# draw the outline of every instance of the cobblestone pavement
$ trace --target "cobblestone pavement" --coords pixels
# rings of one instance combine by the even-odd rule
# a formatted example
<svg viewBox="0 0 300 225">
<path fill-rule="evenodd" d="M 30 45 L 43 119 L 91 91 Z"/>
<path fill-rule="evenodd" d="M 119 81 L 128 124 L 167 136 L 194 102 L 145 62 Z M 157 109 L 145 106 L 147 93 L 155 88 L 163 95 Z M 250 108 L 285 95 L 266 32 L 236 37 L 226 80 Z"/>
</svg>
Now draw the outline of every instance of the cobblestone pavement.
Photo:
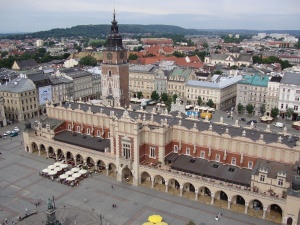
<svg viewBox="0 0 300 225">
<path fill-rule="evenodd" d="M 37 173 L 55 161 L 33 154 L 27 154 L 24 150 L 22 143 L 22 132 L 18 136 L 6 139 L 0 138 L 0 224 L 6 217 L 11 225 L 11 221 L 16 221 L 17 216 L 24 216 L 26 209 L 30 212 L 37 211 L 37 214 L 29 217 L 18 223 L 22 225 L 41 225 L 45 219 L 46 202 L 48 198 L 55 197 L 55 201 L 57 208 L 57 218 L 65 224 L 77 224 L 88 225 L 100 224 L 100 214 L 102 217 L 102 224 L 106 225 L 109 220 L 111 225 L 140 225 L 147 221 L 148 216 L 154 214 L 160 214 L 169 225 L 184 225 L 190 220 L 195 221 L 197 225 L 212 225 L 216 224 L 229 225 L 270 225 L 275 223 L 246 215 L 233 213 L 235 212 L 219 208 L 182 197 L 176 196 L 145 187 L 140 186 L 136 187 L 126 183 L 121 183 L 110 177 L 103 175 L 95 175 L 82 181 L 79 186 L 74 187 L 70 187 L 42 177 Z M 15 126 L 19 125 L 22 131 L 25 125 L 19 124 L 0 128 L 0 133 L 10 130 Z M 220 221 L 216 221 L 214 218 L 220 211 L 224 214 Z M 41 205 L 36 208 L 34 203 L 42 199 Z M 117 205 L 117 209 L 112 209 L 113 202 Z M 110 189 L 112 184 L 114 185 L 114 190 Z M 86 196 L 87 202 L 83 202 Z"/>
</svg>

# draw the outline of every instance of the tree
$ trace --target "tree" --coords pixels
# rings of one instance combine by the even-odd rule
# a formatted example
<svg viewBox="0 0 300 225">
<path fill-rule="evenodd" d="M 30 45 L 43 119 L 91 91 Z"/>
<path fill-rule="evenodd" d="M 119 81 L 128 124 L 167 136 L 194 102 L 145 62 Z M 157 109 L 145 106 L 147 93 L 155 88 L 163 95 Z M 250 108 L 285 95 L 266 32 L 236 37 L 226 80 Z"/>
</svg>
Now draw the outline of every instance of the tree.
<svg viewBox="0 0 300 225">
<path fill-rule="evenodd" d="M 242 113 L 244 110 L 245 108 L 240 102 L 237 107 L 238 107 L 238 113 Z"/>
<path fill-rule="evenodd" d="M 83 49 L 79 46 L 76 46 L 75 49 L 79 52 L 83 51 L 81 50 Z"/>
<path fill-rule="evenodd" d="M 204 51 L 198 52 L 200 51 L 196 52 L 195 50 L 195 54 L 200 58 L 203 63 L 205 59 L 205 57 L 207 53 Z"/>
<path fill-rule="evenodd" d="M 130 60 L 137 60 L 138 59 L 138 55 L 136 54 L 129 53 L 131 54 L 128 56 L 129 61 Z"/>
<path fill-rule="evenodd" d="M 219 75 L 223 74 L 223 72 L 219 70 L 215 71 L 214 70 L 213 74 L 221 74 Z"/>
<path fill-rule="evenodd" d="M 178 51 L 176 51 L 173 53 L 173 57 L 174 56 L 178 58 L 186 57 L 185 56 L 185 54 Z"/>
<path fill-rule="evenodd" d="M 90 55 L 83 57 L 82 57 L 79 62 L 79 65 L 94 66 L 98 65 L 97 64 L 97 63 L 96 59 L 92 56 L 88 56 Z"/>
<path fill-rule="evenodd" d="M 254 106 L 253 105 L 249 103 L 249 104 L 246 105 L 246 110 L 248 113 L 249 114 L 253 114 L 254 108 Z"/>
<path fill-rule="evenodd" d="M 214 106 L 214 101 L 213 103 L 212 99 L 209 99 L 206 104 L 207 106 L 212 107 Z"/>
<path fill-rule="evenodd" d="M 234 65 L 229 68 L 235 70 L 238 69 L 238 66 Z"/>
<path fill-rule="evenodd" d="M 172 97 L 173 102 L 176 103 L 176 100 L 178 96 L 177 94 L 174 94 Z"/>
<path fill-rule="evenodd" d="M 140 99 L 144 96 L 143 95 L 141 91 L 140 91 L 138 92 L 137 93 L 137 98 Z"/>
<path fill-rule="evenodd" d="M 9 54 L 8 53 L 7 51 L 3 51 L 2 53 L 1 51 L 1 57 L 4 57 Z"/>
<path fill-rule="evenodd" d="M 203 102 L 202 98 L 200 97 L 202 96 L 198 96 L 197 103 L 200 107 L 201 106 Z"/>
<path fill-rule="evenodd" d="M 262 58 L 259 56 L 253 56 L 252 59 L 253 60 L 253 64 L 259 63 L 258 64 L 262 63 Z"/>
<path fill-rule="evenodd" d="M 155 91 L 153 91 L 151 95 L 151 99 L 155 101 L 158 101 L 160 97 L 158 93 Z"/>
<path fill-rule="evenodd" d="M 265 104 L 262 104 L 260 107 L 260 111 L 261 115 L 265 115 L 264 114 L 266 110 L 266 108 Z"/>
<path fill-rule="evenodd" d="M 286 111 L 285 116 L 286 118 L 290 118 L 294 113 L 294 109 L 290 108 L 287 108 Z"/>
<path fill-rule="evenodd" d="M 172 101 L 172 97 L 170 96 L 168 96 L 168 98 L 166 102 L 165 102 L 168 112 L 170 112 L 171 108 Z"/>
<path fill-rule="evenodd" d="M 161 95 L 161 99 L 163 102 L 167 102 L 168 98 L 168 97 L 167 93 L 162 93 Z"/>
<path fill-rule="evenodd" d="M 279 114 L 279 110 L 276 106 L 275 108 L 272 108 L 271 111 L 271 117 L 273 118 L 277 118 Z"/>
<path fill-rule="evenodd" d="M 207 42 L 205 42 L 202 44 L 203 48 L 208 48 L 208 46 Z"/>
</svg>

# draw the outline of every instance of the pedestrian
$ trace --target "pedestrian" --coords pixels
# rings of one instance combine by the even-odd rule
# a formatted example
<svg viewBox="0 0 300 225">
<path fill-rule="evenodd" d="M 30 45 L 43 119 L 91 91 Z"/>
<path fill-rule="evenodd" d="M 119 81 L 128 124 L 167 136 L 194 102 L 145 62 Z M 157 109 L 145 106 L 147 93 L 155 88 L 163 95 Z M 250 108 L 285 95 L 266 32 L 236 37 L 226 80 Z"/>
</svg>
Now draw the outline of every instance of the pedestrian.
<svg viewBox="0 0 300 225">
<path fill-rule="evenodd" d="M 5 219 L 5 223 L 7 224 L 8 223 L 8 219 L 6 217 Z"/>
<path fill-rule="evenodd" d="M 114 206 L 115 210 L 117 207 L 117 205 L 115 203 Z"/>
<path fill-rule="evenodd" d="M 25 210 L 27 215 L 28 209 L 26 208 Z"/>
<path fill-rule="evenodd" d="M 85 196 L 85 201 L 84 199 L 85 203 L 87 202 L 87 198 Z"/>
<path fill-rule="evenodd" d="M 112 205 L 112 208 L 114 208 L 114 202 Z"/>
<path fill-rule="evenodd" d="M 112 191 L 114 188 L 114 186 L 112 184 L 111 187 Z"/>
</svg>

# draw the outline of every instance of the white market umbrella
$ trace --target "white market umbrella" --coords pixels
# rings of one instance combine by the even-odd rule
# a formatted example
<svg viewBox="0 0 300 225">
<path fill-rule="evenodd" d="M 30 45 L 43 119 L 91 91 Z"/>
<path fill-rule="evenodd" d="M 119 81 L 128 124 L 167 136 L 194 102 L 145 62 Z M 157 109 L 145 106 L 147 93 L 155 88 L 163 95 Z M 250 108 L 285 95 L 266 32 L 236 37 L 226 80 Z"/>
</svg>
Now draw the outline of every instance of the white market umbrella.
<svg viewBox="0 0 300 225">
<path fill-rule="evenodd" d="M 58 167 L 60 167 L 64 169 L 68 167 L 68 164 L 62 164 Z"/>
<path fill-rule="evenodd" d="M 53 164 L 57 167 L 61 166 L 63 164 L 60 162 L 56 162 Z"/>
<path fill-rule="evenodd" d="M 77 167 L 73 168 L 72 167 L 71 171 L 76 172 L 80 171 L 80 168 L 75 168 Z"/>
<path fill-rule="evenodd" d="M 47 168 L 45 169 L 43 169 L 42 172 L 47 173 L 49 173 L 51 170 Z"/>
<path fill-rule="evenodd" d="M 50 165 L 49 164 L 48 169 L 52 169 L 51 170 L 55 168 L 56 166 L 54 165 Z"/>
<path fill-rule="evenodd" d="M 79 170 L 78 173 L 81 174 L 86 174 L 87 172 L 87 170 Z"/>
<path fill-rule="evenodd" d="M 69 181 L 74 181 L 76 179 L 73 177 L 67 177 L 66 180 Z"/>
<path fill-rule="evenodd" d="M 63 174 L 58 177 L 61 179 L 66 179 L 68 176 L 65 174 Z"/>
<path fill-rule="evenodd" d="M 72 175 L 74 172 L 72 171 L 67 171 L 65 174 L 68 176 Z"/>
<path fill-rule="evenodd" d="M 54 175 L 58 172 L 57 171 L 53 171 L 55 170 L 51 171 L 47 174 L 50 175 Z"/>
<path fill-rule="evenodd" d="M 53 171 L 60 171 L 64 168 L 59 167 L 57 167 L 53 169 L 55 170 Z"/>
<path fill-rule="evenodd" d="M 83 174 L 78 173 L 74 173 L 72 176 L 72 177 L 77 178 L 81 176 Z"/>
</svg>

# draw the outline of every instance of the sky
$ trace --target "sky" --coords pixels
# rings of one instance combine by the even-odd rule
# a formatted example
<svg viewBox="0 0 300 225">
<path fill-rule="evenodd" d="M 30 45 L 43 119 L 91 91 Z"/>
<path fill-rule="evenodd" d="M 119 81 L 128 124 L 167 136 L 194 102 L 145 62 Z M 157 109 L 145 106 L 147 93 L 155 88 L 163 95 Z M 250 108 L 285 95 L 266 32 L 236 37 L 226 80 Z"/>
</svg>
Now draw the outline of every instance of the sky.
<svg viewBox="0 0 300 225">
<path fill-rule="evenodd" d="M 0 0 L 0 33 L 19 32 L 33 32 L 47 30 L 55 28 L 66 28 L 78 25 L 99 24 L 110 24 L 114 7 L 116 11 L 116 17 L 120 26 L 121 31 L 121 24 L 162 24 L 179 26 L 184 28 L 205 29 L 232 29 L 277 30 L 300 30 L 300 0 L 147 0 L 149 1 L 142 0 L 72 0 Z"/>
</svg>

